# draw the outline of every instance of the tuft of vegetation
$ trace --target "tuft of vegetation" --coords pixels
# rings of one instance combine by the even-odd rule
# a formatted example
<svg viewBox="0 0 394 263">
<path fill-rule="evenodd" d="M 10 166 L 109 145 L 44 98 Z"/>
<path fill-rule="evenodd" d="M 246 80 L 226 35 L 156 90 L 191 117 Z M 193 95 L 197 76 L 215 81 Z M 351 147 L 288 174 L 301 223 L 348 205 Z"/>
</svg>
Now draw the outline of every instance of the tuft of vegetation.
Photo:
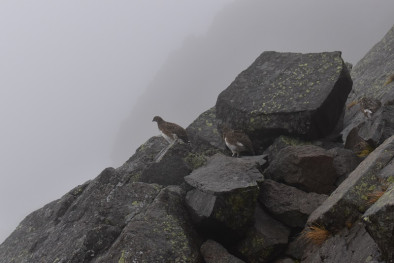
<svg viewBox="0 0 394 263">
<path fill-rule="evenodd" d="M 381 196 L 386 192 L 384 191 L 375 191 L 373 192 L 368 194 L 367 197 L 368 197 L 367 204 L 370 205 L 371 205 L 378 201 Z"/>
<path fill-rule="evenodd" d="M 373 150 L 374 152 L 374 147 L 373 147 L 368 144 L 359 152 L 358 152 L 357 156 L 360 157 L 365 157 L 369 155 Z"/>
<path fill-rule="evenodd" d="M 321 245 L 330 235 L 330 232 L 323 227 L 324 226 L 316 225 L 312 225 L 314 226 L 309 226 L 304 229 L 301 233 L 301 238 L 307 241 L 317 245 Z"/>
</svg>

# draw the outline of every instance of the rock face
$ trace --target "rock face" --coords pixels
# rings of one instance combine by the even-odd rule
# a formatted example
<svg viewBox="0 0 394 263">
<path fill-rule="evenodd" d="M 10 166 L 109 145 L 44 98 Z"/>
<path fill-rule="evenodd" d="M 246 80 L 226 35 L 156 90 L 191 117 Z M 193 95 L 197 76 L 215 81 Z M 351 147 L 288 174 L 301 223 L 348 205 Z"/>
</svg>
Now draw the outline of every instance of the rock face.
<svg viewBox="0 0 394 263">
<path fill-rule="evenodd" d="M 327 197 L 328 196 L 314 193 L 306 193 L 294 187 L 289 186 L 267 179 L 260 183 L 259 182 L 260 191 L 259 200 L 263 207 L 278 220 L 288 226 L 303 228 L 310 214 L 319 206 L 320 206 Z"/>
<path fill-rule="evenodd" d="M 393 88 L 394 82 L 381 85 L 389 71 L 393 71 L 393 45 L 394 33 L 393 28 L 351 72 L 357 86 L 347 102 L 358 100 L 361 93 L 379 100 L 380 108 L 364 117 L 357 107 L 365 106 L 365 100 L 359 100 L 356 106 L 343 108 L 352 84 L 348 71 L 338 52 L 307 54 L 265 52 L 226 89 L 218 97 L 216 106 L 201 114 L 187 129 L 192 143 L 176 143 L 169 145 L 162 137 L 153 137 L 139 147 L 134 155 L 117 169 L 107 168 L 98 177 L 75 188 L 62 197 L 27 216 L 0 247 L 0 263 L 28 263 L 45 262 L 58 263 L 209 262 L 299 262 L 328 263 L 393 262 L 394 181 Z M 220 128 L 225 126 L 241 130 L 251 137 L 254 148 L 265 155 L 231 158 L 222 138 Z M 344 122 L 346 127 L 342 134 L 346 141 L 345 147 L 337 139 Z"/>
<path fill-rule="evenodd" d="M 381 198 L 372 206 L 367 210 L 363 216 L 363 221 L 365 222 L 368 231 L 374 239 L 379 246 L 385 259 L 388 262 L 394 262 L 394 183 Z"/>
<path fill-rule="evenodd" d="M 253 141 L 265 140 L 282 134 L 314 139 L 326 136 L 334 129 L 341 114 L 344 104 L 352 86 L 352 80 L 339 52 L 315 53 L 307 54 L 291 53 L 263 52 L 251 66 L 240 74 L 229 87 L 220 94 L 216 103 L 216 109 L 217 117 L 235 128 L 240 128 L 247 130 Z"/>
<path fill-rule="evenodd" d="M 393 119 L 394 113 L 393 105 L 394 101 L 394 82 L 385 84 L 390 75 L 394 74 L 394 52 L 391 50 L 394 45 L 394 25 L 380 42 L 375 45 L 354 67 L 351 72 L 351 76 L 353 80 L 353 90 L 345 104 L 350 105 L 363 97 L 374 99 L 380 102 L 382 106 L 377 112 L 372 114 L 372 118 L 367 118 L 361 111 L 361 107 L 360 103 L 346 110 L 344 120 L 345 128 L 343 132 L 343 137 L 345 141 L 348 134 L 355 126 L 359 129 L 359 135 L 366 141 L 370 140 L 375 147 L 379 145 L 394 133 L 394 123 Z"/>
<path fill-rule="evenodd" d="M 239 233 L 253 223 L 253 217 L 258 194 L 258 187 L 256 181 L 262 179 L 262 175 L 258 169 L 258 163 L 253 160 L 227 157 L 221 154 L 217 154 L 207 161 L 206 165 L 194 171 L 189 175 L 185 177 L 185 181 L 194 188 L 187 193 L 186 202 L 192 214 L 194 221 L 202 226 L 208 232 L 216 233 L 216 231 L 229 232 L 233 231 Z M 219 228 L 224 226 L 227 230 Z"/>
<path fill-rule="evenodd" d="M 117 262 L 123 258 L 127 263 L 133 259 L 158 262 L 164 257 L 174 259 L 188 258 L 190 262 L 201 262 L 198 251 L 198 238 L 188 221 L 186 210 L 182 208 L 183 196 L 178 187 L 163 188 L 162 186 L 131 182 L 123 184 L 119 179 L 123 176 L 111 168 L 107 168 L 96 179 L 74 189 L 60 199 L 49 204 L 29 215 L 0 247 L 0 257 L 3 262 Z M 154 245 L 158 246 L 155 253 L 149 253 Z"/>
<path fill-rule="evenodd" d="M 350 229 L 345 228 L 335 235 L 330 237 L 321 245 L 315 245 L 312 243 L 307 243 L 303 240 L 299 239 L 290 244 L 288 251 L 285 253 L 290 256 L 297 259 L 301 262 L 306 263 L 342 263 L 381 262 L 379 250 L 376 244 L 369 234 L 366 231 L 362 223 L 358 222 Z"/>
<path fill-rule="evenodd" d="M 327 194 L 335 189 L 335 183 L 338 177 L 338 175 L 333 165 L 333 159 L 332 155 L 322 148 L 311 145 L 303 145 L 301 146 L 290 146 L 283 149 L 278 153 L 279 158 L 274 159 L 268 168 L 264 173 L 265 177 L 297 187 L 306 192 L 314 192 L 323 194 Z"/>
<path fill-rule="evenodd" d="M 279 222 L 272 218 L 259 207 L 257 207 L 255 211 L 255 224 L 247 233 L 246 237 L 242 240 L 241 240 L 237 246 L 237 251 L 249 262 L 267 262 L 273 259 L 283 251 L 288 241 L 288 238 L 290 234 L 290 230 Z"/>
<path fill-rule="evenodd" d="M 350 224 L 359 219 L 361 215 L 370 205 L 368 202 L 368 195 L 377 190 L 384 188 L 387 183 L 392 181 L 394 177 L 387 171 L 393 167 L 394 151 L 394 136 L 392 136 L 370 154 L 349 176 L 330 196 L 323 204 L 310 215 L 308 222 L 310 224 L 322 225 L 334 232 L 342 228 L 347 224 Z"/>
</svg>

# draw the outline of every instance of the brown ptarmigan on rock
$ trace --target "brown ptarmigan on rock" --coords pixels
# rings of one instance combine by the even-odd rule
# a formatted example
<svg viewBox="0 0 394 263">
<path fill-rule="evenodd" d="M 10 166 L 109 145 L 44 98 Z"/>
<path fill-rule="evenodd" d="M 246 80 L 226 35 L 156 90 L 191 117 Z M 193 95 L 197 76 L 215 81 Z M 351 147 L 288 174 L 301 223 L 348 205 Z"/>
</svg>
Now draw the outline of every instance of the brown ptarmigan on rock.
<svg viewBox="0 0 394 263">
<path fill-rule="evenodd" d="M 363 96 L 359 99 L 349 104 L 347 107 L 349 109 L 355 105 L 358 104 L 360 105 L 360 110 L 367 118 L 371 118 L 372 114 L 373 114 L 381 107 L 381 103 L 379 100 L 372 98 Z"/>
<path fill-rule="evenodd" d="M 180 139 L 184 142 L 187 143 L 189 142 L 187 134 L 185 129 L 178 125 L 174 123 L 164 121 L 160 116 L 155 116 L 153 119 L 154 122 L 157 122 L 159 130 L 160 130 L 163 137 L 171 144 L 175 143 L 176 139 Z"/>
<path fill-rule="evenodd" d="M 239 157 L 241 152 L 245 152 L 246 151 L 255 155 L 255 154 L 252 143 L 249 137 L 244 133 L 240 131 L 236 131 L 229 128 L 225 126 L 222 130 L 223 138 L 227 146 L 231 151 L 233 156 Z"/>
</svg>

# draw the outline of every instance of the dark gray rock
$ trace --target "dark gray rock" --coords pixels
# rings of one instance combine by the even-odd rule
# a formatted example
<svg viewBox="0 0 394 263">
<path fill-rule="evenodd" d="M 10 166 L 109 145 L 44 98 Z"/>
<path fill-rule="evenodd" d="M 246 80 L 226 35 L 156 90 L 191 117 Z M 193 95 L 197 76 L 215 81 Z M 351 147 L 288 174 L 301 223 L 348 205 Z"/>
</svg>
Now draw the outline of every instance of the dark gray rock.
<svg viewBox="0 0 394 263">
<path fill-rule="evenodd" d="M 204 158 L 196 155 L 192 150 L 189 144 L 177 142 L 170 146 L 161 136 L 157 136 L 151 138 L 145 143 L 138 148 L 136 152 L 127 162 L 117 169 L 118 172 L 122 174 L 125 179 L 123 180 L 129 180 L 150 183 L 156 183 L 162 185 L 178 185 L 184 182 L 183 178 L 191 172 L 195 165 L 205 162 Z"/>
<path fill-rule="evenodd" d="M 275 139 L 273 143 L 263 152 L 268 155 L 269 162 L 273 160 L 277 157 L 279 152 L 283 149 L 289 146 L 309 145 L 313 144 L 311 142 L 303 141 L 297 138 L 294 138 L 282 135 Z"/>
<path fill-rule="evenodd" d="M 0 245 L 0 257 L 2 262 L 117 262 L 122 256 L 122 250 L 127 258 L 140 257 L 140 250 L 144 253 L 144 257 L 153 258 L 158 255 L 163 256 L 167 254 L 168 258 L 174 259 L 178 257 L 191 258 L 190 262 L 199 262 L 198 251 L 198 238 L 187 223 L 187 214 L 183 207 L 183 195 L 175 188 L 167 188 L 163 189 L 158 185 L 151 185 L 135 182 L 121 183 L 122 175 L 111 168 L 107 168 L 96 179 L 74 189 L 60 199 L 49 204 L 27 216 L 5 242 Z M 133 236 L 136 243 L 147 244 L 145 248 L 139 247 L 138 251 L 133 250 L 137 246 L 127 246 L 126 242 L 113 256 L 114 260 L 104 260 L 108 252 L 115 250 L 114 245 L 125 236 Z M 141 232 L 138 240 L 133 228 L 145 219 L 150 219 L 145 222 L 145 229 L 158 230 L 153 239 Z M 149 246 L 161 247 L 163 253 L 149 254 Z M 169 228 L 167 233 L 165 227 Z"/>
<path fill-rule="evenodd" d="M 363 220 L 367 227 L 368 231 L 378 245 L 382 252 L 383 256 L 387 262 L 394 262 L 394 184 L 385 192 L 385 194 L 380 197 L 377 202 L 372 205 L 363 215 Z"/>
<path fill-rule="evenodd" d="M 258 187 L 256 181 L 262 179 L 262 175 L 258 169 L 258 163 L 254 160 L 227 157 L 221 154 L 216 154 L 208 160 L 207 164 L 194 171 L 189 175 L 185 177 L 185 181 L 195 189 L 188 192 L 186 198 L 186 202 L 193 216 L 195 222 L 215 231 L 214 225 L 218 224 L 236 232 L 242 232 L 248 225 L 252 224 L 255 206 L 258 193 Z"/>
<path fill-rule="evenodd" d="M 178 186 L 169 186 L 160 190 L 160 191 L 153 201 L 144 212 L 136 215 L 130 220 L 112 246 L 104 253 L 95 258 L 92 262 L 202 262 L 198 249 L 200 244 L 199 239 L 189 222 L 187 213 L 183 204 L 184 200 L 184 196 L 181 190 Z M 137 206 L 140 204 L 133 204 Z"/>
<path fill-rule="evenodd" d="M 191 172 L 192 168 L 188 160 L 193 154 L 191 148 L 189 144 L 181 143 L 176 143 L 169 146 L 168 150 L 166 149 L 161 155 L 155 157 L 155 161 L 153 162 L 146 168 L 141 172 L 141 175 L 138 181 L 149 183 L 156 183 L 162 185 L 178 185 L 184 182 L 183 178 Z"/>
<path fill-rule="evenodd" d="M 327 194 L 335 189 L 335 181 L 337 180 L 338 176 L 333 165 L 333 159 L 332 155 L 322 148 L 312 145 L 303 145 L 299 146 L 290 146 L 283 149 L 278 153 L 279 158 L 274 159 L 264 173 L 265 178 L 267 178 L 293 186 L 307 192 L 313 192 Z"/>
<path fill-rule="evenodd" d="M 361 214 L 365 212 L 370 205 L 368 202 L 368 195 L 379 189 L 384 188 L 386 184 L 394 179 L 391 171 L 394 167 L 394 136 L 392 136 L 370 154 L 326 200 L 323 204 L 314 211 L 310 216 L 308 220 L 308 224 L 313 225 L 320 225 L 324 226 L 332 232 L 336 232 L 347 224 L 351 224 L 355 221 L 360 218 Z"/>
<path fill-rule="evenodd" d="M 206 240 L 208 241 L 204 242 L 200 249 L 202 255 L 206 263 L 242 263 L 245 262 L 241 260 L 232 255 L 221 245 L 217 242 L 212 240 Z"/>
<path fill-rule="evenodd" d="M 211 152 L 219 151 L 226 152 L 226 146 L 223 140 L 218 127 L 220 122 L 216 118 L 216 111 L 215 106 L 203 113 L 186 128 L 189 138 L 192 143 L 193 148 L 196 152 L 203 153 L 206 155 L 212 155 Z"/>
<path fill-rule="evenodd" d="M 343 132 L 343 140 L 347 138 L 349 132 L 355 127 L 359 128 L 359 134 L 365 141 L 372 140 L 376 147 L 386 139 L 392 135 L 394 131 L 393 107 L 391 106 L 394 101 L 394 82 L 385 85 L 387 78 L 394 73 L 394 52 L 391 50 L 394 45 L 394 25 L 380 42 L 375 45 L 353 68 L 351 74 L 353 81 L 353 89 L 348 98 L 346 104 L 350 106 L 352 103 L 357 102 L 360 98 L 365 97 L 372 98 L 382 103 L 382 108 L 372 115 L 371 119 L 367 118 L 360 110 L 360 104 L 346 109 L 344 120 L 345 128 Z"/>
<path fill-rule="evenodd" d="M 335 235 L 330 237 L 321 245 L 316 245 L 312 243 L 305 242 L 305 240 L 299 239 L 291 243 L 286 253 L 288 255 L 299 260 L 303 263 L 351 263 L 372 262 L 379 263 L 380 253 L 376 244 L 369 234 L 366 231 L 362 223 L 358 222 L 350 229 L 345 228 Z"/>
<path fill-rule="evenodd" d="M 271 141 L 279 135 L 301 136 L 307 139 L 313 139 L 323 137 L 331 133 L 337 123 L 349 92 L 352 86 L 352 80 L 339 52 L 312 53 L 308 54 L 292 53 L 263 52 L 250 67 L 238 75 L 232 84 L 219 95 L 216 104 L 217 117 L 227 123 L 232 127 L 247 131 L 255 145 L 259 146 Z"/>
<path fill-rule="evenodd" d="M 260 192 L 259 199 L 260 202 L 269 213 L 274 216 L 274 218 L 291 227 L 296 227 L 303 228 L 309 216 L 328 196 L 314 193 L 307 193 L 293 187 L 278 183 L 272 180 L 267 179 L 259 183 Z"/>
<path fill-rule="evenodd" d="M 333 156 L 333 165 L 337 175 L 338 175 L 338 178 L 335 184 L 337 186 L 339 186 L 348 176 L 360 163 L 363 160 L 357 156 L 354 152 L 348 149 L 341 148 L 337 147 L 336 147 L 329 150 L 327 152 Z"/>
<path fill-rule="evenodd" d="M 293 259 L 289 258 L 280 258 L 282 259 L 275 260 L 274 263 L 295 263 L 295 261 Z"/>
<path fill-rule="evenodd" d="M 247 233 L 246 237 L 238 243 L 236 250 L 249 262 L 268 262 L 280 254 L 285 248 L 288 241 L 290 230 L 279 222 L 272 218 L 258 206 L 255 211 L 255 224 Z"/>
</svg>

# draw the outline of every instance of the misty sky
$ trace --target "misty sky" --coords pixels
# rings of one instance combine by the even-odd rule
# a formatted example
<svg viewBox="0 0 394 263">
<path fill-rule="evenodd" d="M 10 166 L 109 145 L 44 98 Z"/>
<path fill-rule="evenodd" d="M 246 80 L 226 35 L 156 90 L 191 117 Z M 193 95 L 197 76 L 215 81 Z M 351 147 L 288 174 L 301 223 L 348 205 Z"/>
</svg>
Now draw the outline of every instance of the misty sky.
<svg viewBox="0 0 394 263">
<path fill-rule="evenodd" d="M 292 0 L 265 1 L 261 0 L 115 0 L 111 1 L 97 0 L 0 0 L 0 108 L 1 119 L 0 140 L 0 162 L 2 171 L 0 175 L 0 243 L 4 240 L 27 214 L 60 197 L 75 186 L 95 177 L 106 167 L 121 165 L 145 139 L 158 134 L 156 127 L 151 121 L 155 111 L 186 127 L 198 114 L 214 105 L 218 93 L 227 87 L 240 71 L 246 68 L 263 50 L 310 52 L 342 50 L 344 59 L 355 64 L 393 25 L 394 0 L 350 0 L 346 1 Z M 199 86 L 209 87 L 205 92 L 198 92 L 198 100 L 191 101 Z M 178 105 L 191 105 L 182 115 Z"/>
</svg>

